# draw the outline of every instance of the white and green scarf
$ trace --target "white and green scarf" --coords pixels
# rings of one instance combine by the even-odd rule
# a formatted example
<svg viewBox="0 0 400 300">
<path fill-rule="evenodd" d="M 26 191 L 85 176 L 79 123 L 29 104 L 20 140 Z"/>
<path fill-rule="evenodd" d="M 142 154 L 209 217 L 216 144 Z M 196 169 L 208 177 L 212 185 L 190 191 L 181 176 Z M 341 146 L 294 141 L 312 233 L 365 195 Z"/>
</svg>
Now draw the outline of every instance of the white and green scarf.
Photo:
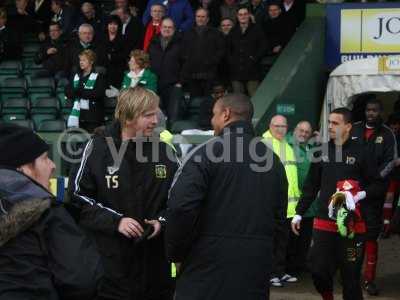
<svg viewBox="0 0 400 300">
<path fill-rule="evenodd" d="M 67 125 L 67 127 L 79 127 L 80 107 L 80 100 L 82 99 L 74 99 L 74 104 L 70 114 L 68 118 Z M 91 73 L 88 79 L 84 85 L 84 89 L 88 89 L 91 90 L 94 88 L 98 75 L 98 73 Z M 73 81 L 73 86 L 74 90 L 78 88 L 80 78 L 78 74 L 75 74 Z"/>
</svg>

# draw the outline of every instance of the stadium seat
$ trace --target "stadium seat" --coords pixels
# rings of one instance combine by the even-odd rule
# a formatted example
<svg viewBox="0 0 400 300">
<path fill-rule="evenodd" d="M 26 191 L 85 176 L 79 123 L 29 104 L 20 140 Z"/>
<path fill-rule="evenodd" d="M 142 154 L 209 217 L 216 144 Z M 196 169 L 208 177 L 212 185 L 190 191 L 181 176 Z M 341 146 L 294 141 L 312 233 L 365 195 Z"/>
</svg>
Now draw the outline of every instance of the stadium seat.
<svg viewBox="0 0 400 300">
<path fill-rule="evenodd" d="M 0 63 L 0 75 L 11 75 L 18 76 L 21 74 L 22 66 L 20 62 L 18 61 L 4 61 Z"/>
<path fill-rule="evenodd" d="M 70 113 L 71 110 L 73 106 L 73 101 L 67 98 L 66 98 L 65 94 L 61 93 L 57 94 L 57 96 L 58 99 L 60 104 L 60 108 L 62 113 Z"/>
<path fill-rule="evenodd" d="M 32 113 L 31 118 L 34 124 L 35 129 L 37 130 L 40 126 L 41 123 L 46 120 L 54 120 L 56 119 L 56 115 L 52 114 L 33 114 Z"/>
<path fill-rule="evenodd" d="M 2 106 L 1 113 L 4 114 L 17 114 L 28 115 L 29 109 L 29 102 L 27 98 L 12 98 L 2 101 L 1 108 Z"/>
<path fill-rule="evenodd" d="M 50 93 L 46 93 L 48 92 L 41 93 L 37 92 L 38 93 L 29 93 L 29 97 L 30 101 L 31 104 L 36 102 L 40 99 L 45 98 L 50 98 L 54 96 Z"/>
<path fill-rule="evenodd" d="M 29 94 L 36 93 L 47 93 L 51 95 L 53 95 L 55 90 L 55 83 L 53 78 L 31 78 L 28 82 L 28 90 Z"/>
<path fill-rule="evenodd" d="M 1 99 L 4 100 L 9 98 L 13 98 L 24 97 L 26 94 L 26 80 L 23 78 L 8 78 L 6 79 L 5 79 L 1 87 Z"/>
<path fill-rule="evenodd" d="M 60 79 L 57 83 L 56 92 L 57 94 L 62 92 L 63 93 L 64 93 L 65 87 L 66 86 L 70 83 L 69 82 L 66 78 L 64 78 Z"/>
<path fill-rule="evenodd" d="M 40 77 L 38 73 L 46 69 L 44 69 L 43 65 L 39 64 L 39 65 L 36 64 L 32 61 L 26 61 L 25 60 L 24 65 L 23 73 L 28 82 L 29 83 L 32 78 L 39 78 L 43 76 L 41 75 Z"/>
<path fill-rule="evenodd" d="M 26 120 L 27 118 L 28 117 L 24 114 L 2 114 L 2 120 L 5 122 L 13 121 L 18 120 Z"/>
<path fill-rule="evenodd" d="M 34 130 L 34 128 L 33 124 L 31 120 L 8 120 L 10 121 L 6 121 L 4 122 L 10 123 L 24 127 L 30 128 L 30 129 Z"/>
<path fill-rule="evenodd" d="M 60 108 L 58 99 L 54 97 L 50 97 L 46 98 L 39 98 L 35 101 L 31 103 L 31 114 L 52 114 L 57 115 L 59 111 L 59 107 Z"/>
<path fill-rule="evenodd" d="M 38 129 L 37 127 L 37 131 L 42 132 L 63 132 L 66 128 L 66 124 L 64 120 L 45 120 L 40 123 Z"/>
<path fill-rule="evenodd" d="M 22 56 L 25 58 L 31 57 L 33 58 L 36 54 L 40 48 L 40 45 L 35 43 L 29 43 L 24 45 L 23 50 Z"/>
</svg>

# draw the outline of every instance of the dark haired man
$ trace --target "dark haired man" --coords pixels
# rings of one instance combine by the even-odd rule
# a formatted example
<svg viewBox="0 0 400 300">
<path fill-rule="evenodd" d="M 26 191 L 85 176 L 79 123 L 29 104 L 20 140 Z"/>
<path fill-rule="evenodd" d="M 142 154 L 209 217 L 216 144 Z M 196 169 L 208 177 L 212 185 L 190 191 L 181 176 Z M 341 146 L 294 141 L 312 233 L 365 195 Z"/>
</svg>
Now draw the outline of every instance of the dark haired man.
<svg viewBox="0 0 400 300">
<path fill-rule="evenodd" d="M 366 101 L 365 116 L 366 121 L 361 121 L 354 124 L 351 133 L 351 138 L 366 148 L 370 155 L 371 159 L 375 159 L 378 166 L 379 175 L 383 178 L 387 178 L 394 166 L 394 160 L 397 156 L 397 146 L 395 137 L 391 129 L 383 123 L 382 114 L 383 107 L 381 102 L 374 97 Z M 379 291 L 375 283 L 376 272 L 378 253 L 378 244 L 377 239 L 382 229 L 383 211 L 383 207 L 385 200 L 385 192 L 376 198 L 368 197 L 365 202 L 363 207 L 363 211 L 367 227 L 366 240 L 366 262 L 364 272 L 364 286 L 369 295 L 378 295 Z"/>
<path fill-rule="evenodd" d="M 343 288 L 343 300 L 362 300 L 363 298 L 360 282 L 364 248 L 365 223 L 359 210 L 359 205 L 363 206 L 362 198 L 374 198 L 385 192 L 386 188 L 385 181 L 379 175 L 375 161 L 370 159 L 363 146 L 351 139 L 350 132 L 352 128 L 351 119 L 351 112 L 346 108 L 339 108 L 332 111 L 329 116 L 328 126 L 330 141 L 322 147 L 322 154 L 312 162 L 308 176 L 303 189 L 303 194 L 296 208 L 296 214 L 292 221 L 292 229 L 296 235 L 300 227 L 301 220 L 305 213 L 319 193 L 317 200 L 318 211 L 314 221 L 313 243 L 310 254 L 312 276 L 315 287 L 324 300 L 333 300 L 333 278 L 338 268 L 341 272 Z M 355 216 L 348 223 L 344 222 L 347 233 L 342 230 L 340 218 L 335 222 L 330 210 L 331 198 L 336 192 L 338 187 L 346 194 L 346 205 L 343 204 L 350 216 Z M 355 195 L 351 193 L 358 191 Z M 350 229 L 352 234 L 348 235 Z M 360 199 L 359 203 L 355 204 Z"/>
<path fill-rule="evenodd" d="M 287 182 L 284 168 L 278 157 L 259 139 L 257 144 L 251 122 L 253 107 L 248 97 L 242 94 L 229 94 L 217 100 L 214 106 L 212 122 L 216 137 L 192 150 L 177 173 L 170 191 L 167 215 L 168 221 L 166 229 L 167 256 L 174 262 L 183 262 L 177 279 L 175 300 L 202 300 L 215 299 L 246 300 L 265 300 L 269 288 L 264 281 L 270 276 L 272 249 L 273 229 L 276 222 L 284 223 L 287 200 Z"/>
</svg>

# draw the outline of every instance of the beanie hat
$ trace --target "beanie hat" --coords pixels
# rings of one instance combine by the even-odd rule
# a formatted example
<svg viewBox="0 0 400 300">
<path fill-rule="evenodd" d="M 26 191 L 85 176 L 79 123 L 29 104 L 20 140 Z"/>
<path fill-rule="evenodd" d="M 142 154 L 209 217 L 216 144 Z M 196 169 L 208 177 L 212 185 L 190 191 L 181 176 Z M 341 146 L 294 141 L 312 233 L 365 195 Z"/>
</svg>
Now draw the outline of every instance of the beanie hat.
<svg viewBox="0 0 400 300">
<path fill-rule="evenodd" d="M 12 124 L 0 124 L 0 165 L 3 166 L 15 168 L 34 161 L 37 158 L 45 152 L 49 150 L 49 147 L 43 139 L 42 139 L 30 129 Z"/>
</svg>

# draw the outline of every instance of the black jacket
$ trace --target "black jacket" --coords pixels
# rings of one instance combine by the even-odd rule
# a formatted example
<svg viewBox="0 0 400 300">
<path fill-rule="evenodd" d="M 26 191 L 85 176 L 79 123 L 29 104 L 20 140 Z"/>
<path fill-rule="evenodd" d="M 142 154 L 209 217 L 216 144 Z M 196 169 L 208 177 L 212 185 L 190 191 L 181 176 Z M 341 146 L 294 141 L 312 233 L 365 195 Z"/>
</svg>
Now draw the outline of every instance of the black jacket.
<svg viewBox="0 0 400 300">
<path fill-rule="evenodd" d="M 74 39 L 67 45 L 66 52 L 66 73 L 71 74 L 76 72 L 80 69 L 79 66 L 79 54 L 85 49 L 82 45 L 78 39 Z M 94 51 L 96 55 L 96 66 L 104 66 L 106 63 L 106 54 L 104 45 L 99 42 L 94 42 L 86 48 Z"/>
<path fill-rule="evenodd" d="M 176 286 L 176 300 L 216 299 L 265 300 L 267 287 L 265 282 L 268 278 L 271 267 L 272 243 L 275 222 L 284 223 L 287 206 L 287 181 L 285 171 L 278 157 L 259 139 L 257 144 L 252 125 L 242 120 L 228 125 L 223 134 L 210 140 L 194 149 L 188 156 L 178 171 L 171 188 L 168 204 L 166 239 L 167 255 L 173 261 L 182 262 L 180 273 Z"/>
<path fill-rule="evenodd" d="M 159 36 L 153 39 L 149 47 L 149 53 L 150 57 L 151 69 L 157 76 L 159 89 L 162 89 L 170 85 L 180 82 L 181 69 L 182 65 L 181 44 L 181 40 L 179 36 L 175 34 L 172 39 L 167 46 L 165 50 L 162 49 L 160 40 Z"/>
<path fill-rule="evenodd" d="M 284 48 L 294 34 L 296 29 L 296 24 L 289 18 L 285 14 L 281 14 L 280 16 L 274 19 L 268 18 L 263 24 L 265 35 L 268 42 L 268 52 L 271 53 L 273 48 L 277 46 Z"/>
<path fill-rule="evenodd" d="M 129 68 L 127 63 L 128 59 L 128 51 L 127 46 L 124 42 L 122 35 L 119 32 L 115 39 L 112 41 L 109 40 L 108 34 L 104 34 L 100 42 L 105 46 L 106 60 L 105 67 L 107 70 L 106 78 L 107 76 L 107 86 L 112 85 L 117 88 L 120 88 L 122 82 L 124 71 Z"/>
<path fill-rule="evenodd" d="M 386 192 L 387 182 L 379 176 L 378 167 L 375 161 L 371 159 L 368 153 L 363 146 L 354 141 L 349 138 L 342 147 L 342 149 L 338 148 L 336 154 L 336 148 L 333 142 L 326 143 L 321 146 L 322 151 L 314 160 L 311 164 L 309 172 L 303 188 L 303 193 L 296 209 L 296 214 L 303 216 L 319 192 L 317 202 L 317 217 L 323 219 L 329 220 L 328 213 L 328 207 L 330 198 L 336 191 L 336 185 L 338 181 L 350 179 L 358 181 L 362 190 L 366 191 L 367 199 L 361 200 L 361 208 L 369 202 Z"/>
<path fill-rule="evenodd" d="M 144 34 L 144 28 L 142 24 L 137 17 L 131 16 L 131 18 L 127 26 L 126 25 L 125 33 L 123 36 L 125 42 L 127 46 L 129 53 L 131 50 L 138 49 L 142 49 Z"/>
<path fill-rule="evenodd" d="M 87 239 L 71 217 L 62 206 L 56 204 L 51 194 L 42 187 L 21 173 L 14 170 L 0 169 L 0 266 L 0 300 L 57 300 L 61 299 L 68 300 L 91 299 L 95 296 L 96 288 L 102 274 L 102 269 L 99 256 L 93 243 Z"/>
<path fill-rule="evenodd" d="M 166 205 L 168 190 L 177 167 L 173 152 L 169 152 L 171 159 L 166 156 L 170 148 L 156 139 L 152 142 L 129 142 L 124 155 L 121 151 L 122 159 L 119 166 L 115 163 L 111 151 L 115 145 L 117 153 L 122 149 L 119 123 L 115 122 L 99 132 L 87 143 L 79 168 L 70 176 L 71 184 L 70 190 L 72 200 L 81 208 L 80 215 L 80 224 L 95 239 L 105 265 L 106 277 L 103 284 L 100 288 L 100 294 L 107 298 L 114 294 L 115 299 L 145 299 L 144 294 L 150 299 L 168 299 L 166 295 L 170 290 L 170 267 L 166 259 L 163 244 L 163 233 L 151 240 L 146 240 L 139 244 L 135 244 L 133 240 L 128 239 L 118 232 L 118 225 L 122 217 L 132 217 L 144 226 L 144 219 L 156 219 L 163 220 Z M 106 137 L 111 137 L 113 146 L 108 146 Z M 152 150 L 155 146 L 158 157 L 152 155 Z M 149 162 L 140 162 L 144 156 Z"/>
<path fill-rule="evenodd" d="M 75 27 L 76 19 L 75 13 L 74 9 L 71 8 L 67 6 L 64 6 L 61 13 L 59 16 L 53 15 L 53 18 L 59 17 L 59 21 L 58 22 L 63 32 L 66 36 L 69 36 L 72 32 Z"/>
<path fill-rule="evenodd" d="M 361 122 L 354 123 L 352 129 L 351 134 L 351 138 L 359 143 L 364 147 L 365 147 L 371 156 L 376 159 L 376 163 L 378 164 L 378 168 L 379 172 L 382 177 L 386 177 L 390 174 L 394 167 L 394 159 L 397 158 L 397 144 L 396 139 L 391 129 L 387 126 L 381 122 L 376 125 L 373 133 L 369 140 L 366 140 L 364 135 L 366 127 L 365 122 Z"/>
<path fill-rule="evenodd" d="M 371 137 L 367 141 L 364 135 L 366 127 L 364 122 L 357 122 L 352 126 L 351 138 L 367 151 L 370 160 L 374 160 L 378 167 L 379 176 L 388 181 L 394 169 L 394 160 L 397 156 L 397 145 L 395 137 L 391 129 L 381 122 L 377 124 Z M 365 221 L 367 225 L 367 238 L 374 240 L 377 239 L 381 231 L 383 216 L 383 206 L 385 199 L 386 189 L 380 195 L 376 195 L 375 197 L 367 195 L 368 200 L 362 208 Z"/>
<path fill-rule="evenodd" d="M 65 52 L 66 43 L 64 39 L 60 37 L 58 40 L 54 40 L 48 39 L 42 44 L 39 50 L 35 56 L 34 60 L 36 64 L 42 64 L 44 68 L 50 72 L 54 75 L 57 72 L 65 70 L 66 50 Z M 53 48 L 57 49 L 57 51 L 55 54 L 47 54 L 48 49 Z"/>
<path fill-rule="evenodd" d="M 22 50 L 21 45 L 21 40 L 19 37 L 18 33 L 16 31 L 12 30 L 7 26 L 4 29 L 0 30 L 0 61 L 6 60 L 21 59 L 21 54 Z"/>
<path fill-rule="evenodd" d="M 80 25 L 85 24 L 89 24 L 93 26 L 95 34 L 96 33 L 100 33 L 105 31 L 105 24 L 106 22 L 104 17 L 97 11 L 96 12 L 95 16 L 93 19 L 89 19 L 82 15 L 79 17 L 75 29 L 78 30 Z"/>
<path fill-rule="evenodd" d="M 106 80 L 103 74 L 99 73 L 94 86 L 93 89 L 84 88 L 84 85 L 89 78 L 92 73 L 86 76 L 82 76 L 79 72 L 79 83 L 77 88 L 74 88 L 73 84 L 73 80 L 75 76 L 72 76 L 70 82 L 65 88 L 65 93 L 68 99 L 70 99 L 73 101 L 76 99 L 84 99 L 89 100 L 89 109 L 80 109 L 80 115 L 79 120 L 89 122 L 98 122 L 100 123 L 104 121 L 104 101 L 106 85 Z"/>
<path fill-rule="evenodd" d="M 231 31 L 228 36 L 228 62 L 231 80 L 243 80 L 241 81 L 257 80 L 261 79 L 260 61 L 266 53 L 267 47 L 267 42 L 260 25 L 250 23 L 246 31 L 243 34 L 241 28 L 238 23 Z"/>
<path fill-rule="evenodd" d="M 182 44 L 183 67 L 182 68 L 182 82 L 199 79 L 211 80 L 216 78 L 218 67 L 225 53 L 225 45 L 222 33 L 220 33 L 216 28 L 206 26 L 200 34 L 198 27 L 195 27 L 185 33 Z"/>
</svg>

